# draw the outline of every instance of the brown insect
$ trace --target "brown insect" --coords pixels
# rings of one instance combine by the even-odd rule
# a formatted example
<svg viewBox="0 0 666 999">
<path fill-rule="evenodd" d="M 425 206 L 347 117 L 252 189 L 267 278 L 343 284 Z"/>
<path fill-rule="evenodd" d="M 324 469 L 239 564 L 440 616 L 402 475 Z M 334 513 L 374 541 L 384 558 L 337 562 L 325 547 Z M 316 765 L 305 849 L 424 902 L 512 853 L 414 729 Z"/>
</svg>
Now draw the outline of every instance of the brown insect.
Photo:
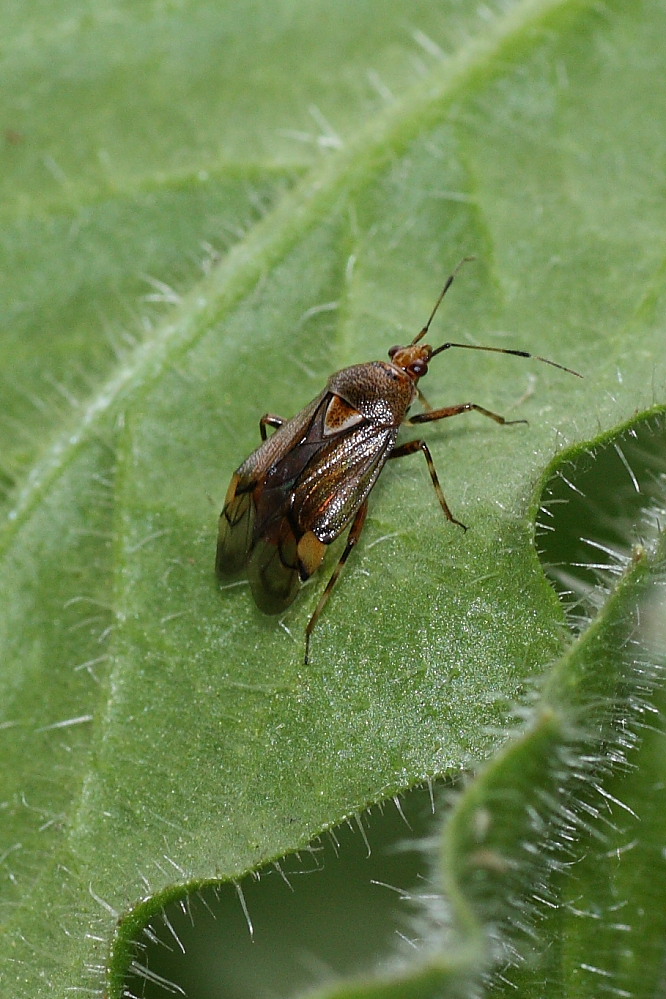
<svg viewBox="0 0 666 999">
<path fill-rule="evenodd" d="M 535 359 L 581 377 L 569 368 L 525 351 L 447 342 L 436 348 L 421 342 L 465 258 L 446 282 L 424 327 L 408 346 L 394 346 L 388 351 L 390 361 L 374 361 L 347 367 L 333 374 L 321 394 L 289 421 L 268 413 L 260 418 L 261 445 L 241 464 L 232 477 L 220 518 L 215 572 L 224 581 L 245 571 L 257 606 L 267 614 L 281 613 L 292 603 L 301 585 L 320 567 L 329 545 L 351 524 L 344 550 L 305 629 L 305 664 L 308 660 L 310 637 L 351 551 L 358 540 L 366 518 L 369 495 L 387 461 L 422 451 L 438 500 L 447 520 L 467 530 L 453 515 L 444 496 L 427 443 L 419 439 L 395 445 L 401 424 L 413 425 L 440 420 L 473 410 L 504 426 L 528 421 L 507 419 L 470 401 L 433 410 L 417 386 L 433 357 L 453 347 L 495 352 Z M 407 412 L 417 396 L 425 410 L 407 419 Z M 268 440 L 266 427 L 276 428 Z"/>
</svg>

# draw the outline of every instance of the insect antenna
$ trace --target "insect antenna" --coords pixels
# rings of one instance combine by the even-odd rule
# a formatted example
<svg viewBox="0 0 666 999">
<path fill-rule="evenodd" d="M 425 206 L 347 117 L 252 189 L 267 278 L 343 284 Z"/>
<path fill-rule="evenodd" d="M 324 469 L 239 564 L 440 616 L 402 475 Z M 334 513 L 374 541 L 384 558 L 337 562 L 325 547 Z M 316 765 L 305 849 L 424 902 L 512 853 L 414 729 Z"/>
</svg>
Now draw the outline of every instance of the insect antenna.
<svg viewBox="0 0 666 999">
<path fill-rule="evenodd" d="M 447 342 L 432 351 L 430 358 L 453 347 L 491 352 L 503 353 L 525 358 L 531 358 L 555 367 L 580 378 L 584 377 L 580 373 L 570 368 L 543 357 L 523 350 L 449 342 Z M 474 260 L 474 256 L 465 256 L 458 264 L 446 281 L 443 288 L 425 325 L 413 340 L 412 345 L 416 344 L 426 335 L 442 301 L 463 265 Z"/>
<path fill-rule="evenodd" d="M 415 337 L 411 343 L 413 345 L 419 342 L 428 332 L 433 319 L 438 310 L 441 303 L 463 265 L 476 259 L 474 256 L 467 256 L 461 259 L 461 260 L 447 279 L 426 323 L 421 330 Z"/>
<path fill-rule="evenodd" d="M 519 357 L 536 359 L 580 378 L 584 376 L 575 370 L 543 357 L 523 350 L 486 346 L 467 344 L 452 342 L 447 342 L 432 351 L 431 357 L 453 347 L 465 349 L 478 350 L 508 354 Z"/>
</svg>

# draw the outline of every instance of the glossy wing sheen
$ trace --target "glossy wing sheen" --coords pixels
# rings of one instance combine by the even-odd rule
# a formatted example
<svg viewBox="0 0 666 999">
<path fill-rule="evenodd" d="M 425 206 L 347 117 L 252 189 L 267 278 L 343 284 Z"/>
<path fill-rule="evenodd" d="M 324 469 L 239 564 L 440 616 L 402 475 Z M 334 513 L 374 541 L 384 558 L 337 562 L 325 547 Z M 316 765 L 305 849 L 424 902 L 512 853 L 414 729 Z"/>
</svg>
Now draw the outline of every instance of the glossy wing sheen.
<svg viewBox="0 0 666 999">
<path fill-rule="evenodd" d="M 277 460 L 268 470 L 263 481 L 255 491 L 256 504 L 253 545 L 248 562 L 248 576 L 255 600 L 260 608 L 269 613 L 281 612 L 294 598 L 301 583 L 316 571 L 324 557 L 327 547 L 346 527 L 371 489 L 389 454 L 397 435 L 397 428 L 379 426 L 363 417 L 332 393 L 324 393 L 316 402 L 307 431 L 299 442 Z"/>
<path fill-rule="evenodd" d="M 327 545 L 337 538 L 347 526 L 373 487 L 388 457 L 397 437 L 398 428 L 379 426 L 363 418 L 356 424 L 327 439 L 318 451 L 317 460 L 306 467 L 294 487 L 294 508 L 303 527 L 307 526 L 321 542 Z"/>
</svg>

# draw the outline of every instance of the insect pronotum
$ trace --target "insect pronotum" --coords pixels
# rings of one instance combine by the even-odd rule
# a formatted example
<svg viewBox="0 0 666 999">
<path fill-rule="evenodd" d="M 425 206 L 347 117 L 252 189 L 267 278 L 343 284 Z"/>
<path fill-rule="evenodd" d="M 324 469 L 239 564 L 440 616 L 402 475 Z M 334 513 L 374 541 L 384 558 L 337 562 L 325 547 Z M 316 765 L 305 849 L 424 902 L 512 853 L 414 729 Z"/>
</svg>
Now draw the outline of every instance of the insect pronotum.
<svg viewBox="0 0 666 999">
<path fill-rule="evenodd" d="M 279 614 L 292 603 L 301 585 L 320 567 L 329 545 L 349 526 L 346 544 L 305 630 L 305 664 L 308 660 L 311 635 L 353 547 L 357 543 L 366 518 L 369 495 L 387 461 L 422 451 L 437 498 L 446 518 L 466 531 L 465 525 L 454 517 L 443 494 L 428 445 L 421 439 L 395 444 L 402 423 L 412 426 L 475 411 L 504 426 L 528 421 L 507 419 L 472 401 L 433 409 L 417 387 L 433 357 L 453 347 L 502 353 L 537 360 L 580 377 L 578 372 L 528 351 L 449 342 L 434 348 L 422 342 L 441 303 L 466 257 L 447 279 L 426 323 L 409 345 L 390 348 L 388 361 L 372 361 L 347 367 L 333 374 L 320 394 L 290 420 L 266 413 L 259 421 L 262 443 L 233 473 L 220 518 L 216 560 L 216 574 L 225 581 L 245 571 L 256 603 L 264 613 Z M 407 418 L 408 411 L 417 396 L 425 411 Z M 276 429 L 267 439 L 267 427 Z"/>
</svg>

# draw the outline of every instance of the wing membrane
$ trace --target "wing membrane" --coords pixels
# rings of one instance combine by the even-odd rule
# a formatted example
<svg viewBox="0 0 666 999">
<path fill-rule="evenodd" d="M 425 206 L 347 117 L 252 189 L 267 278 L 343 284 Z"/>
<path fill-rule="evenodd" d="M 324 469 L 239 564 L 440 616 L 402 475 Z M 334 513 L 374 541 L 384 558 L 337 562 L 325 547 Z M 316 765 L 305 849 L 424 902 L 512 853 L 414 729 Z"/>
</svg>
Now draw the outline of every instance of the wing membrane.
<svg viewBox="0 0 666 999">
<path fill-rule="evenodd" d="M 236 472 L 232 478 L 223 509 L 220 516 L 215 568 L 218 575 L 222 578 L 232 577 L 238 574 L 244 567 L 253 544 L 254 526 L 256 512 L 252 492 L 253 484 L 243 479 Z"/>
<path fill-rule="evenodd" d="M 335 394 L 325 391 L 294 419 L 284 424 L 239 467 L 232 480 L 221 517 L 216 567 L 220 576 L 234 575 L 245 567 L 257 607 L 266 613 L 279 613 L 293 601 L 301 582 L 308 578 L 322 562 L 328 544 L 340 535 L 353 518 L 371 490 L 396 440 L 397 428 L 380 425 L 361 416 Z"/>
<path fill-rule="evenodd" d="M 312 417 L 321 400 L 321 395 L 293 419 L 288 421 L 256 449 L 234 473 L 225 499 L 225 503 L 219 520 L 218 541 L 215 566 L 218 577 L 228 578 L 238 575 L 246 566 L 251 553 L 265 531 L 268 522 L 280 516 L 288 497 L 285 489 L 266 498 L 266 477 L 270 468 L 295 450 L 300 439 L 304 437 L 312 421 Z"/>
<path fill-rule="evenodd" d="M 300 586 L 299 563 L 297 551 L 298 541 L 288 521 L 284 520 L 276 525 L 277 529 L 272 536 L 258 538 L 251 552 L 248 563 L 248 579 L 257 606 L 265 613 L 280 613 L 293 601 Z"/>
</svg>

